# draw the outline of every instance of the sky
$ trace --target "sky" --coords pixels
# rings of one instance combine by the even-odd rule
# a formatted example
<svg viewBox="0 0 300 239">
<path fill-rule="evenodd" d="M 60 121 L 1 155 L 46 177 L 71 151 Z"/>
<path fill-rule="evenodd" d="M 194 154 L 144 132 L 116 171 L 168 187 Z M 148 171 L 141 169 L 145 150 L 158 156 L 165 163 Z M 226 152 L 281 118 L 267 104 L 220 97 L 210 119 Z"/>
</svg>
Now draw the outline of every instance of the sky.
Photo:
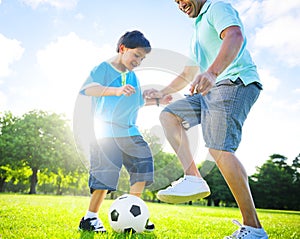
<svg viewBox="0 0 300 239">
<path fill-rule="evenodd" d="M 110 1 L 88 0 L 0 0 L 0 112 L 10 111 L 16 115 L 21 115 L 35 109 L 63 114 L 72 121 L 79 89 L 94 66 L 105 60 L 110 59 L 116 55 L 115 49 L 119 37 L 129 30 L 140 30 L 150 42 L 153 49 L 157 49 L 151 59 L 151 52 L 136 72 L 144 87 L 156 86 L 162 87 L 168 84 L 181 69 L 174 70 L 172 64 L 188 55 L 189 44 L 194 21 L 180 12 L 173 0 L 118 0 Z M 286 156 L 289 164 L 300 152 L 300 35 L 298 30 L 300 22 L 300 0 L 277 1 L 273 0 L 227 0 L 238 10 L 244 25 L 248 42 L 248 48 L 257 67 L 264 87 L 260 97 L 250 113 L 244 125 L 242 141 L 236 153 L 246 168 L 248 174 L 252 174 L 274 153 Z M 163 135 L 158 119 L 162 107 L 144 107 L 138 116 L 141 129 L 153 130 Z M 208 155 L 198 128 L 191 132 L 191 147 L 196 159 L 200 161 Z M 171 57 L 167 58 L 160 57 L 160 52 Z M 158 67 L 154 62 L 155 58 L 163 67 Z M 168 148 L 166 141 L 161 135 L 163 144 Z"/>
</svg>

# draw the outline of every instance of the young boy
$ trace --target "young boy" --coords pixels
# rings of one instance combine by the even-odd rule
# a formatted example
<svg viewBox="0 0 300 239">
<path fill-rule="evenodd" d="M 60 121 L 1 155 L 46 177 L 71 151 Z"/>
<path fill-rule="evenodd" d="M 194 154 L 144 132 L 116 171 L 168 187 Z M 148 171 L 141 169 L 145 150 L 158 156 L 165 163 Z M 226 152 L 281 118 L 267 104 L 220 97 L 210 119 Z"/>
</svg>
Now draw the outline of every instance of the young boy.
<svg viewBox="0 0 300 239">
<path fill-rule="evenodd" d="M 117 46 L 117 51 L 118 55 L 110 62 L 103 62 L 98 66 L 93 69 L 89 77 L 83 86 L 80 93 L 87 96 L 92 96 L 94 112 L 94 128 L 96 140 L 90 147 L 90 169 L 89 186 L 92 193 L 88 210 L 86 214 L 81 220 L 79 226 L 79 230 L 83 230 L 99 232 L 106 232 L 105 228 L 102 222 L 98 216 L 98 211 L 108 192 L 116 190 L 120 171 L 123 164 L 130 175 L 130 194 L 140 197 L 145 187 L 153 182 L 153 160 L 151 151 L 148 145 L 144 140 L 139 131 L 136 122 L 138 111 L 143 105 L 150 105 L 157 104 L 158 99 L 148 99 L 144 102 L 139 82 L 135 74 L 132 70 L 136 67 L 140 65 L 145 56 L 152 50 L 149 42 L 140 31 L 131 31 L 124 34 L 119 40 Z M 162 104 L 167 104 L 172 99 L 170 95 L 160 99 Z M 154 229 L 154 224 L 148 223 L 146 230 L 150 231 Z"/>
</svg>

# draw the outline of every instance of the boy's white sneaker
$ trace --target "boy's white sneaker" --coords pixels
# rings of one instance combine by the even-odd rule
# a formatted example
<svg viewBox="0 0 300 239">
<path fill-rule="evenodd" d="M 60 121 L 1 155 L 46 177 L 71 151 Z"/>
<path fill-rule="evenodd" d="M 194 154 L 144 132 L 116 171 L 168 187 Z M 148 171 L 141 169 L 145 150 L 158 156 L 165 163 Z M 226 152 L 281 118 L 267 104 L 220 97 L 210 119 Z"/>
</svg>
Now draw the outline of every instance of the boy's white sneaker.
<svg viewBox="0 0 300 239">
<path fill-rule="evenodd" d="M 238 221 L 234 220 L 233 219 L 233 223 L 239 226 L 239 229 L 236 231 L 230 236 L 224 237 L 224 239 L 268 239 L 268 235 L 267 234 L 263 228 L 254 228 L 249 226 L 241 225 Z"/>
<path fill-rule="evenodd" d="M 164 202 L 171 203 L 180 203 L 187 202 L 199 199 L 206 197 L 210 195 L 210 189 L 206 182 L 203 178 L 201 178 L 194 176 L 185 175 L 184 177 L 174 182 L 167 188 L 158 192 L 157 197 L 160 200 Z"/>
<path fill-rule="evenodd" d="M 102 222 L 99 218 L 95 217 L 96 218 L 89 218 L 85 219 L 83 216 L 79 224 L 79 228 L 77 228 L 81 231 L 89 231 L 105 233 L 106 231 L 106 230 Z"/>
</svg>

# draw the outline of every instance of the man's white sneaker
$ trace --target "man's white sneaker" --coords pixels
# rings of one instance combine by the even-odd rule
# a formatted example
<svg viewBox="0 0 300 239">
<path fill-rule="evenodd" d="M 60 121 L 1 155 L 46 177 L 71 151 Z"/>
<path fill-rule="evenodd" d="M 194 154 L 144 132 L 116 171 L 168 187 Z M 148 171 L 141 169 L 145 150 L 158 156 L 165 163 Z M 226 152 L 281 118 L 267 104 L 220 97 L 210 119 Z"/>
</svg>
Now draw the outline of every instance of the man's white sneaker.
<svg viewBox="0 0 300 239">
<path fill-rule="evenodd" d="M 268 235 L 267 234 L 263 228 L 254 228 L 249 226 L 241 225 L 238 221 L 234 220 L 233 219 L 233 223 L 239 226 L 239 229 L 236 231 L 230 236 L 224 237 L 224 239 L 268 239 Z"/>
<path fill-rule="evenodd" d="M 171 203 L 180 203 L 187 202 L 199 199 L 206 197 L 210 195 L 210 191 L 209 187 L 204 179 L 194 176 L 185 175 L 184 177 L 174 182 L 167 188 L 158 192 L 157 197 L 160 200 L 164 202 Z"/>
</svg>

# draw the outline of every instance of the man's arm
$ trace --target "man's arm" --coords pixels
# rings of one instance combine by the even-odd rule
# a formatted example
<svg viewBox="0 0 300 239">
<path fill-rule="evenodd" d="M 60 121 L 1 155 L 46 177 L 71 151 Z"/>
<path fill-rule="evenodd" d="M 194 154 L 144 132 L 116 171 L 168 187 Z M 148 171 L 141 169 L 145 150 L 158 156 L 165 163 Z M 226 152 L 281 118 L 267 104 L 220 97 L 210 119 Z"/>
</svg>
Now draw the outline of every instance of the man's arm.
<svg viewBox="0 0 300 239">
<path fill-rule="evenodd" d="M 159 91 L 154 89 L 149 89 L 144 91 L 144 97 L 147 98 L 162 98 L 163 96 L 170 95 L 179 91 L 188 85 L 194 78 L 199 69 L 198 66 L 186 66 L 183 70 L 181 74 L 176 77 L 170 84 Z"/>
<path fill-rule="evenodd" d="M 232 62 L 235 59 L 239 52 L 244 40 L 240 27 L 236 26 L 231 26 L 222 31 L 221 36 L 223 40 L 220 50 L 216 58 L 212 64 L 207 71 L 197 76 L 191 86 L 190 91 L 192 94 L 196 92 L 197 93 L 201 93 L 202 95 L 206 95 L 215 83 L 217 76 L 219 76 Z"/>
</svg>

